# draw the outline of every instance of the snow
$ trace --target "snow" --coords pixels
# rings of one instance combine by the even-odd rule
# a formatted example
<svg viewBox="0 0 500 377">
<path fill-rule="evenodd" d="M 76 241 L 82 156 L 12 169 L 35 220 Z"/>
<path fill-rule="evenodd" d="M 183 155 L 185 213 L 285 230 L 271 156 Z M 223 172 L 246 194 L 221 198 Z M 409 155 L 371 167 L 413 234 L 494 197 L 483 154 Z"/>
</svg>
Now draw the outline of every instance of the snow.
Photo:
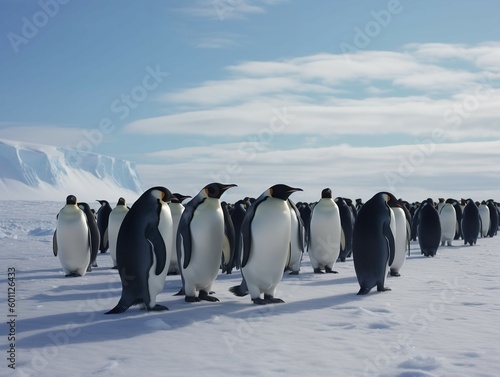
<svg viewBox="0 0 500 377">
<path fill-rule="evenodd" d="M 116 197 L 116 201 L 122 195 L 130 200 L 135 199 L 142 193 L 141 183 L 133 163 L 112 157 L 64 148 L 0 139 L 0 199 L 5 200 L 57 200 L 71 193 L 81 200 L 95 200 L 97 196 Z"/>
<path fill-rule="evenodd" d="M 0 374 L 18 376 L 157 376 L 277 376 L 331 375 L 336 376 L 497 376 L 500 365 L 499 325 L 500 298 L 500 237 L 479 238 L 476 246 L 463 246 L 463 241 L 453 241 L 453 247 L 440 247 L 435 258 L 421 257 L 417 242 L 411 244 L 411 254 L 401 269 L 401 277 L 389 277 L 387 284 L 393 291 L 379 293 L 373 290 L 367 296 L 357 296 L 358 286 L 351 258 L 335 266 L 339 274 L 314 274 L 306 252 L 299 276 L 285 275 L 276 295 L 285 300 L 284 304 L 262 306 L 252 305 L 249 297 L 238 298 L 229 293 L 227 288 L 240 282 L 240 273 L 219 275 L 214 285 L 219 302 L 185 303 L 182 297 L 172 295 L 182 286 L 179 276 L 168 276 L 164 288 L 156 300 L 170 309 L 166 312 L 145 312 L 134 306 L 121 315 L 103 315 L 118 302 L 121 290 L 118 272 L 109 268 L 113 265 L 109 253 L 98 255 L 98 268 L 80 278 L 65 278 L 59 261 L 52 253 L 52 235 L 56 222 L 56 215 L 64 203 L 55 201 L 1 201 L 0 238 L 2 274 L 2 312 L 7 313 L 7 269 L 14 267 L 16 272 L 16 370 L 9 369 L 4 356 Z M 2 343 L 8 339 L 4 332 Z"/>
</svg>

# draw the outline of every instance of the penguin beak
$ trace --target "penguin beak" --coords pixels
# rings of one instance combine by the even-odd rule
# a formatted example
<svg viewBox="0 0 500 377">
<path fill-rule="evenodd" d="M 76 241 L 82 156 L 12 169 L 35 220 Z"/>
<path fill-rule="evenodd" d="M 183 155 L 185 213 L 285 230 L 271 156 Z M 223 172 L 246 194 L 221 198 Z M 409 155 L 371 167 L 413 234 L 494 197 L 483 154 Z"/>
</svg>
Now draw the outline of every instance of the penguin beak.
<svg viewBox="0 0 500 377">
<path fill-rule="evenodd" d="M 299 188 L 292 188 L 290 189 L 285 192 L 290 193 L 301 191 L 303 191 L 303 189 Z"/>
<path fill-rule="evenodd" d="M 228 185 L 223 185 L 222 188 L 223 191 L 225 191 L 232 187 L 237 187 L 237 185 L 235 184 L 226 184 Z"/>
</svg>

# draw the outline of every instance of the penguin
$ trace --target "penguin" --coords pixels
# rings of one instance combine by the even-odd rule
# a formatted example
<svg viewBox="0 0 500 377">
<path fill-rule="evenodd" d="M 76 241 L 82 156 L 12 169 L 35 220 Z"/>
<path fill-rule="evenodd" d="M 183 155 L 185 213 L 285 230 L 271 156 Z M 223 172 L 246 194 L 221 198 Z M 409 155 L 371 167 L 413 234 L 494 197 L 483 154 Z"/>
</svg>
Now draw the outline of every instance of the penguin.
<svg viewBox="0 0 500 377">
<path fill-rule="evenodd" d="M 487 237 L 489 231 L 490 225 L 490 211 L 486 201 L 483 200 L 479 205 L 478 207 L 481 223 L 480 236 L 484 238 L 485 237 Z"/>
<path fill-rule="evenodd" d="M 84 202 L 78 202 L 78 206 L 85 214 L 87 222 L 87 225 L 89 229 L 91 237 L 91 256 L 89 265 L 86 272 L 91 272 L 93 267 L 98 267 L 96 260 L 99 249 L 100 240 L 100 236 L 95 217 L 91 210 L 89 204 Z"/>
<path fill-rule="evenodd" d="M 230 214 L 231 216 L 231 220 L 233 224 L 235 235 L 235 246 L 234 255 L 232 263 L 231 270 L 234 268 L 240 269 L 241 254 L 240 249 L 238 246 L 240 243 L 240 234 L 241 226 L 246 210 L 246 205 L 244 200 L 238 200 L 233 206 L 233 208 Z"/>
<path fill-rule="evenodd" d="M 355 219 L 351 209 L 347 204 L 344 198 L 340 197 L 336 197 L 335 201 L 338 207 L 340 216 L 342 230 L 344 234 L 345 243 L 343 247 L 341 247 L 339 255 L 339 259 L 341 262 L 345 262 L 347 257 L 351 255 L 352 251 L 352 238 L 354 221 Z"/>
<path fill-rule="evenodd" d="M 308 250 L 311 263 L 315 273 L 323 273 L 323 270 L 328 273 L 338 273 L 332 269 L 339 256 L 341 248 L 344 248 L 345 243 L 338 206 L 332 198 L 332 192 L 330 188 L 322 189 L 321 198 L 312 210 L 311 218 Z"/>
<path fill-rule="evenodd" d="M 461 227 L 463 212 L 462 208 L 460 204 L 457 200 L 453 199 L 448 199 L 452 201 L 452 204 L 455 210 L 456 216 L 457 226 L 455 234 L 454 240 L 459 240 L 462 236 L 462 229 Z"/>
<path fill-rule="evenodd" d="M 391 196 L 391 199 L 388 203 L 394 216 L 394 227 L 392 227 L 395 245 L 395 250 L 394 259 L 390 266 L 390 276 L 400 277 L 400 271 L 406 259 L 407 249 L 409 249 L 409 243 L 411 235 L 411 225 L 408 221 L 407 216 L 403 208 L 404 206 L 401 202 L 401 200 L 397 200 Z"/>
<path fill-rule="evenodd" d="M 464 245 L 469 244 L 471 246 L 476 244 L 476 243 L 480 228 L 480 217 L 478 208 L 472 199 L 468 199 L 463 211 L 462 222 L 462 237 L 464 241 Z"/>
<path fill-rule="evenodd" d="M 96 214 L 97 216 L 97 224 L 99 229 L 100 235 L 100 245 L 99 249 L 101 253 L 105 253 L 109 247 L 108 236 L 108 228 L 109 216 L 112 210 L 111 206 L 109 204 L 106 200 L 97 200 L 101 205 Z"/>
<path fill-rule="evenodd" d="M 487 202 L 487 205 L 490 211 L 490 225 L 488 233 L 488 237 L 492 237 L 496 235 L 499 224 L 499 213 L 494 201 L 490 198 Z"/>
<path fill-rule="evenodd" d="M 427 257 L 434 257 L 441 242 L 441 233 L 442 233 L 439 215 L 435 207 L 432 199 L 428 198 L 422 205 L 419 214 L 418 237 L 419 244 L 421 251 L 421 253 Z"/>
<path fill-rule="evenodd" d="M 168 207 L 165 203 L 173 197 L 170 191 L 166 187 L 156 186 L 145 191 L 134 203 L 123 219 L 118 234 L 116 248 L 117 265 L 122 285 L 121 297 L 117 305 L 105 314 L 112 314 L 123 313 L 131 306 L 139 304 L 149 311 L 157 311 L 168 310 L 167 306 L 156 304 L 156 296 L 162 289 L 165 282 L 167 270 L 168 254 L 173 250 L 168 250 L 166 245 L 173 244 L 173 228 L 167 229 L 168 223 L 164 218 L 164 206 Z"/>
<path fill-rule="evenodd" d="M 227 274 L 231 274 L 232 270 L 233 262 L 235 254 L 235 231 L 234 227 L 229 210 L 229 204 L 224 201 L 220 203 L 223 214 L 224 222 L 224 237 L 222 251 L 222 255 L 221 266 L 222 272 Z"/>
<path fill-rule="evenodd" d="M 53 248 L 54 256 L 58 257 L 67 277 L 72 277 L 85 276 L 86 272 L 91 260 L 91 250 L 92 244 L 91 233 L 87 224 L 87 220 L 85 214 L 77 205 L 77 199 L 73 194 L 66 197 L 66 204 L 59 212 L 57 216 L 57 223 L 53 238 Z"/>
<path fill-rule="evenodd" d="M 115 208 L 113 208 L 109 216 L 108 225 L 108 232 L 107 230 L 110 255 L 112 261 L 113 269 L 117 269 L 116 254 L 116 247 L 119 230 L 122 222 L 129 209 L 126 204 L 126 200 L 122 197 L 120 197 Z"/>
<path fill-rule="evenodd" d="M 443 198 L 438 198 L 438 203 L 436 204 L 436 208 L 438 212 L 439 214 L 441 209 L 445 204 L 445 199 Z"/>
<path fill-rule="evenodd" d="M 410 213 L 412 213 L 411 232 L 411 241 L 417 241 L 418 232 L 419 218 L 420 211 L 421 207 L 421 203 L 419 202 L 414 202 L 411 208 Z"/>
<path fill-rule="evenodd" d="M 455 236 L 456 231 L 457 227 L 455 208 L 453 206 L 453 200 L 448 200 L 439 207 L 439 217 L 442 231 L 441 234 L 441 246 L 446 246 L 444 245 L 452 246 L 452 242 Z"/>
<path fill-rule="evenodd" d="M 294 188 L 284 184 L 276 184 L 262 193 L 247 210 L 241 228 L 240 248 L 242 248 L 241 265 L 242 281 L 240 285 L 231 287 L 229 291 L 238 296 L 245 296 L 249 293 L 253 303 L 259 305 L 279 303 L 284 303 L 282 299 L 275 297 L 276 288 L 283 276 L 289 252 L 291 237 L 291 212 L 286 201 L 292 193 L 303 190 L 299 188 Z M 265 298 L 260 298 L 263 292 Z"/>
<path fill-rule="evenodd" d="M 181 216 L 184 211 L 184 206 L 182 202 L 187 199 L 192 197 L 178 193 L 173 193 L 174 199 L 169 203 L 171 214 L 173 222 L 173 233 L 176 238 L 176 236 L 178 227 Z M 177 252 L 176 241 L 175 243 L 175 248 L 172 253 L 171 257 L 168 271 L 168 275 L 180 275 L 180 270 L 177 258 Z"/>
<path fill-rule="evenodd" d="M 300 216 L 303 222 L 304 226 L 305 234 L 304 233 L 305 238 L 304 242 L 305 242 L 306 247 L 308 243 L 308 238 L 310 222 L 311 212 L 311 207 L 309 203 L 303 202 L 297 202 L 297 207 L 300 213 Z"/>
<path fill-rule="evenodd" d="M 288 198 L 287 203 L 291 213 L 291 231 L 290 254 L 288 262 L 286 266 L 286 270 L 290 270 L 290 275 L 298 275 L 300 271 L 300 267 L 304 251 L 305 235 L 305 228 L 298 209 L 294 202 Z"/>
<path fill-rule="evenodd" d="M 177 248 L 177 257 L 180 264 L 183 286 L 178 294 L 185 293 L 185 302 L 197 302 L 201 300 L 216 302 L 218 298 L 209 294 L 212 286 L 218 274 L 221 262 L 221 254 L 223 249 L 224 235 L 224 214 L 221 207 L 220 198 L 225 191 L 238 185 L 232 184 L 210 183 L 203 188 L 192 200 L 187 203 L 180 219 L 176 238 Z M 198 297 L 195 295 L 199 291 Z"/>
<path fill-rule="evenodd" d="M 395 242 L 393 233 L 391 229 L 391 210 L 388 203 L 393 197 L 390 193 L 384 192 L 379 192 L 370 199 L 360 208 L 355 221 L 353 231 L 353 261 L 357 278 L 360 288 L 357 295 L 364 295 L 370 292 L 371 289 L 376 286 L 378 292 L 391 290 L 385 286 L 385 281 L 389 267 L 393 263 L 395 255 Z"/>
</svg>

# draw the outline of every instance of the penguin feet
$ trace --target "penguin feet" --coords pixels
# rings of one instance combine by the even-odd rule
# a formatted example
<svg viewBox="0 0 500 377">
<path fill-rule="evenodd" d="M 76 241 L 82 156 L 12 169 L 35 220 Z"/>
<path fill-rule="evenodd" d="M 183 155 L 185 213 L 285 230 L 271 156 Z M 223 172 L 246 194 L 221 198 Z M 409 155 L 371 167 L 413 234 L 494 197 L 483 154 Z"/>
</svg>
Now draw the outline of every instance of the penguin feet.
<svg viewBox="0 0 500 377">
<path fill-rule="evenodd" d="M 86 271 L 89 272 L 93 271 L 92 270 L 92 266 L 90 265 L 88 266 Z"/>
<path fill-rule="evenodd" d="M 65 277 L 80 277 L 81 275 L 75 272 L 73 272 L 66 274 Z"/>
<path fill-rule="evenodd" d="M 161 311 L 170 310 L 167 307 L 162 305 L 157 304 L 152 308 L 148 308 L 148 311 Z"/>
<path fill-rule="evenodd" d="M 185 296 L 185 302 L 193 303 L 194 302 L 199 302 L 202 300 L 198 297 L 194 296 Z"/>
<path fill-rule="evenodd" d="M 98 267 L 97 263 L 98 262 L 94 261 L 91 263 L 91 267 Z"/>
<path fill-rule="evenodd" d="M 221 301 L 217 298 L 218 297 L 212 296 L 210 294 L 203 290 L 200 290 L 199 293 L 199 299 L 201 300 L 213 302 L 217 302 Z M 212 293 L 214 292 L 209 292 Z"/>
<path fill-rule="evenodd" d="M 327 266 L 326 268 L 325 266 L 325 272 L 328 273 L 338 274 L 338 271 L 335 271 L 331 269 L 331 268 Z"/>
<path fill-rule="evenodd" d="M 118 270 L 118 266 L 114 266 L 110 269 L 113 269 Z"/>
<path fill-rule="evenodd" d="M 260 305 L 265 305 L 269 303 L 269 302 L 259 297 L 257 298 L 252 298 L 252 302 L 255 304 Z"/>
<path fill-rule="evenodd" d="M 396 277 L 400 277 L 401 275 L 400 276 L 399 272 L 391 270 L 390 273 L 390 275 Z"/>
<path fill-rule="evenodd" d="M 299 271 L 292 271 L 288 274 L 291 275 L 299 275 Z"/>
<path fill-rule="evenodd" d="M 377 290 L 378 292 L 391 291 L 391 288 L 382 286 L 383 287 L 377 287 Z"/>
<path fill-rule="evenodd" d="M 371 289 L 372 288 L 361 287 L 357 294 L 358 295 L 365 295 L 369 293 Z"/>
<path fill-rule="evenodd" d="M 284 301 L 282 299 L 276 298 L 270 295 L 266 294 L 264 294 L 264 301 L 265 301 L 270 304 L 279 303 L 284 303 Z"/>
<path fill-rule="evenodd" d="M 318 267 L 319 268 L 314 268 L 314 273 L 321 274 L 325 273 Z"/>
</svg>

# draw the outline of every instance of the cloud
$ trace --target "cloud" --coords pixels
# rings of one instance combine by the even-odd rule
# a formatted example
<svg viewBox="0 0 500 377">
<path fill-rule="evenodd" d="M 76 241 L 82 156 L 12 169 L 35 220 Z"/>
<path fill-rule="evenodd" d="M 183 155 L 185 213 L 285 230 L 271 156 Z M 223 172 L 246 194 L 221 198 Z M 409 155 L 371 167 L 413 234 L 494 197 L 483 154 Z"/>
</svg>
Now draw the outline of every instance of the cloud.
<svg viewBox="0 0 500 377">
<path fill-rule="evenodd" d="M 168 151 L 164 164 L 160 159 L 154 164 L 138 165 L 139 172 L 147 185 L 161 184 L 156 177 L 163 176 L 166 182 L 172 182 L 174 190 L 192 195 L 196 193 L 208 182 L 216 181 L 236 183 L 240 187 L 224 199 L 232 202 L 244 196 L 257 196 L 268 187 L 279 182 L 303 188 L 305 193 L 294 195 L 294 200 L 316 201 L 324 187 L 331 187 L 335 196 L 343 196 L 352 198 L 361 197 L 366 200 L 378 191 L 387 190 L 409 201 L 423 200 L 432 192 L 436 197 L 471 197 L 478 200 L 491 197 L 500 198 L 497 180 L 500 169 L 498 162 L 500 155 L 500 140 L 487 142 L 443 143 L 429 143 L 381 147 L 358 147 L 345 144 L 326 147 L 305 147 L 287 150 L 268 149 L 264 147 L 262 151 L 242 149 L 236 144 L 199 147 L 197 151 L 187 147 Z M 179 175 L 183 177 L 180 185 Z M 480 187 L 476 182 L 482 182 Z"/>
<path fill-rule="evenodd" d="M 413 137 L 423 137 L 443 128 L 446 140 L 471 140 L 500 137 L 499 123 L 500 109 L 497 105 L 500 98 L 500 93 L 495 81 L 498 75 L 494 70 L 485 70 L 500 51 L 500 43 L 484 43 L 472 46 L 447 44 L 420 44 L 406 45 L 401 52 L 377 51 L 362 51 L 346 56 L 324 53 L 272 61 L 248 61 L 226 67 L 227 75 L 225 79 L 204 81 L 198 85 L 165 93 L 159 98 L 170 106 L 170 114 L 153 118 L 135 120 L 124 128 L 128 132 L 152 135 L 169 133 L 194 135 L 244 137 L 257 135 L 279 124 L 283 125 L 281 132 L 288 135 L 320 136 L 401 134 Z M 294 118 L 280 123 L 275 111 L 287 111 Z M 468 64 L 458 66 L 446 64 L 449 59 L 461 59 Z"/>
<path fill-rule="evenodd" d="M 178 10 L 193 17 L 196 17 L 222 21 L 232 19 L 243 19 L 250 15 L 266 13 L 266 8 L 283 2 L 283 0 L 199 0 L 188 7 L 181 8 Z"/>
</svg>

